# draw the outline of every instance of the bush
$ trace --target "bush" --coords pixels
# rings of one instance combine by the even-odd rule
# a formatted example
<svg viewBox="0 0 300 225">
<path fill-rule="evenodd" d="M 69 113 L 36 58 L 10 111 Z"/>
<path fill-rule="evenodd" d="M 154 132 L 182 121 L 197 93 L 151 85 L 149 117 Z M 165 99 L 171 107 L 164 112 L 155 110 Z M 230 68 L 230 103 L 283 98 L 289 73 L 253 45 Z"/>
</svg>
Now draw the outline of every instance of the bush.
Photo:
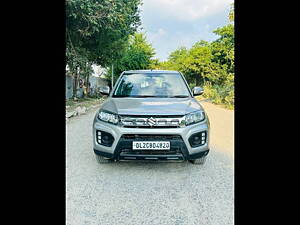
<svg viewBox="0 0 300 225">
<path fill-rule="evenodd" d="M 222 104 L 226 106 L 228 108 L 233 109 L 234 107 L 234 92 L 233 85 L 222 86 L 220 85 L 213 85 L 209 82 L 206 82 L 203 87 L 204 88 L 204 92 L 203 97 L 210 99 L 213 103 L 218 104 Z"/>
</svg>

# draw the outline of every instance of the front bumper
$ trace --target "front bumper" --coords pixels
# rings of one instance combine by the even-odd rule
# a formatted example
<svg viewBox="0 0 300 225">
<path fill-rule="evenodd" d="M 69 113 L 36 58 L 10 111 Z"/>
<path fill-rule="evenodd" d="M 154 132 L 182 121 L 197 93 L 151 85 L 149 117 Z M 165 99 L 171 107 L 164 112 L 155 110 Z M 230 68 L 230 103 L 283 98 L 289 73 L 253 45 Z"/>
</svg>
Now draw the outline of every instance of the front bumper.
<svg viewBox="0 0 300 225">
<path fill-rule="evenodd" d="M 182 128 L 126 128 L 99 121 L 95 116 L 93 127 L 93 143 L 94 153 L 109 158 L 116 160 L 128 160 L 133 159 L 142 160 L 146 159 L 171 160 L 175 159 L 188 160 L 200 158 L 208 154 L 209 150 L 209 141 L 210 137 L 209 130 L 209 122 L 206 120 L 200 123 Z M 151 151 L 142 151 L 138 154 L 134 154 L 132 150 L 132 141 L 142 141 L 144 135 L 153 135 L 162 137 L 162 139 L 154 139 L 157 141 L 170 141 L 171 147 L 170 153 L 166 154 L 165 153 L 161 154 L 159 150 Z M 108 132 L 114 137 L 114 141 L 111 147 L 99 145 L 96 140 L 96 131 L 98 130 Z M 206 131 L 206 143 L 201 146 L 192 148 L 188 140 L 189 137 L 194 134 L 202 131 Z M 134 138 L 138 135 L 138 139 Z"/>
</svg>

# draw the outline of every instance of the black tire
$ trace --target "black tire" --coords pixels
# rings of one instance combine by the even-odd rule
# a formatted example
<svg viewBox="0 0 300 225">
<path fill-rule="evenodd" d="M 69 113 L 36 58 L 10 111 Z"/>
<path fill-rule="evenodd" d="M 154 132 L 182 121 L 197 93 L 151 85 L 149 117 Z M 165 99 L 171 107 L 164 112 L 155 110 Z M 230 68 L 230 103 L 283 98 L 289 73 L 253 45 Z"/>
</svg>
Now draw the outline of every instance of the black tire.
<svg viewBox="0 0 300 225">
<path fill-rule="evenodd" d="M 98 163 L 103 164 L 105 164 L 111 162 L 113 161 L 102 156 L 95 154 L 96 160 L 97 158 Z"/>
<path fill-rule="evenodd" d="M 206 156 L 196 159 L 192 160 L 189 160 L 189 161 L 194 164 L 199 164 L 203 165 L 206 161 L 207 156 L 206 158 Z"/>
</svg>

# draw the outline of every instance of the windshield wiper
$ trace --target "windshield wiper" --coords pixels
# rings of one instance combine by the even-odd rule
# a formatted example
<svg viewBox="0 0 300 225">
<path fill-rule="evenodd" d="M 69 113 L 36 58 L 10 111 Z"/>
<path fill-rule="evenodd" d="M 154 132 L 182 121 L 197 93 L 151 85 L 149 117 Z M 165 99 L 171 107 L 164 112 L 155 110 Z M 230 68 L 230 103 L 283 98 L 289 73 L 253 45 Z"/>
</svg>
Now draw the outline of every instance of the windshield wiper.
<svg viewBox="0 0 300 225">
<path fill-rule="evenodd" d="M 131 96 L 129 97 L 143 98 L 149 98 L 147 97 L 151 98 L 149 97 L 158 98 L 162 96 L 148 95 L 139 95 L 135 96 Z"/>
<path fill-rule="evenodd" d="M 127 95 L 113 95 L 112 97 L 120 98 L 125 97 L 131 97 Z"/>
<path fill-rule="evenodd" d="M 120 96 L 115 95 L 115 96 L 112 97 L 127 97 L 131 98 L 129 97 L 136 98 L 186 98 L 190 96 L 185 95 L 181 95 L 169 96 L 165 95 L 161 96 L 157 95 L 118 95 Z"/>
<path fill-rule="evenodd" d="M 115 95 L 112 97 L 120 97 L 135 98 L 140 98 L 155 97 L 160 97 L 162 96 L 148 95 Z"/>
<path fill-rule="evenodd" d="M 170 98 L 186 98 L 190 96 L 185 95 L 176 95 L 174 96 L 170 96 Z"/>
</svg>

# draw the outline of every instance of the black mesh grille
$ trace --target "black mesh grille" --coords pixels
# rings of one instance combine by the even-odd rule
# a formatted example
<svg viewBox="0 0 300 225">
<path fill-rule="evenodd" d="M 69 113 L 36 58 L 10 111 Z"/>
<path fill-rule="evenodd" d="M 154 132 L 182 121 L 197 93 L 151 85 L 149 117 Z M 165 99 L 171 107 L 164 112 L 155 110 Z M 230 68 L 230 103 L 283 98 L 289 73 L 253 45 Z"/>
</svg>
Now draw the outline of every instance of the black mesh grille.
<svg viewBox="0 0 300 225">
<path fill-rule="evenodd" d="M 180 135 L 165 135 L 145 134 L 125 134 L 121 136 L 122 144 L 120 147 L 120 153 L 130 154 L 137 155 L 167 155 L 182 154 L 182 145 L 183 141 Z M 132 147 L 132 142 L 134 141 L 170 141 L 170 150 L 133 150 Z"/>
</svg>

